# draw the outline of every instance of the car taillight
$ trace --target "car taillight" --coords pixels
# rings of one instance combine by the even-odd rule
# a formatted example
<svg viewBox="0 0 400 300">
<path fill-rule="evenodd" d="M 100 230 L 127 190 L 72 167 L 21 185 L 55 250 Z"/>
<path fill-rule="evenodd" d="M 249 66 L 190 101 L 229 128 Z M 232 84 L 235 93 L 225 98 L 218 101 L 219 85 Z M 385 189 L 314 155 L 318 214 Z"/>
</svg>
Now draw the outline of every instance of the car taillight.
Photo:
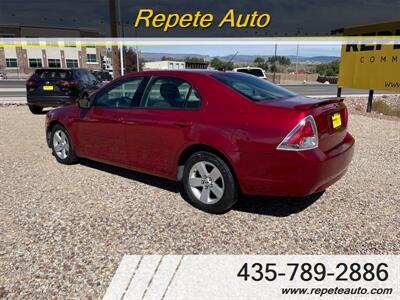
<svg viewBox="0 0 400 300">
<path fill-rule="evenodd" d="M 57 85 L 61 87 L 62 88 L 67 88 L 76 86 L 78 82 L 76 81 L 78 80 L 70 80 L 68 81 L 63 80 L 59 81 Z"/>
<path fill-rule="evenodd" d="M 314 118 L 310 115 L 309 115 L 298 123 L 293 129 L 284 139 L 277 148 L 279 150 L 295 150 L 300 151 L 313 149 L 318 147 L 318 136 L 317 127 Z"/>
<path fill-rule="evenodd" d="M 36 87 L 37 86 L 37 82 L 34 80 L 27 80 L 26 85 L 28 87 Z"/>
<path fill-rule="evenodd" d="M 348 120 L 348 110 L 346 106 L 342 111 L 342 115 L 341 113 L 343 123 L 343 127 L 347 128 Z"/>
</svg>

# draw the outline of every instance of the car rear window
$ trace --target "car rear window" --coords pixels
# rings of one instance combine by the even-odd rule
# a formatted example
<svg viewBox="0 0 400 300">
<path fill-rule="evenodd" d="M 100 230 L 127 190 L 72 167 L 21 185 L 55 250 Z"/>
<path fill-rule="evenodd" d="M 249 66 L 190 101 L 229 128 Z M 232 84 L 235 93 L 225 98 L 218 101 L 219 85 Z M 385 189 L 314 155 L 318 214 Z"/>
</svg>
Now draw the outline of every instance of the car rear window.
<svg viewBox="0 0 400 300">
<path fill-rule="evenodd" d="M 69 70 L 36 70 L 34 76 L 35 77 L 44 80 L 58 79 L 63 80 L 67 80 L 71 78 L 71 71 Z"/>
<path fill-rule="evenodd" d="M 237 69 L 237 72 L 245 73 L 253 75 L 259 77 L 264 77 L 264 74 L 262 70 L 260 69 Z"/>
<path fill-rule="evenodd" d="M 212 76 L 219 81 L 253 101 L 259 101 L 289 98 L 296 96 L 296 94 L 292 92 L 258 77 L 246 74 L 235 72 L 228 72 L 224 73 L 213 74 Z"/>
</svg>

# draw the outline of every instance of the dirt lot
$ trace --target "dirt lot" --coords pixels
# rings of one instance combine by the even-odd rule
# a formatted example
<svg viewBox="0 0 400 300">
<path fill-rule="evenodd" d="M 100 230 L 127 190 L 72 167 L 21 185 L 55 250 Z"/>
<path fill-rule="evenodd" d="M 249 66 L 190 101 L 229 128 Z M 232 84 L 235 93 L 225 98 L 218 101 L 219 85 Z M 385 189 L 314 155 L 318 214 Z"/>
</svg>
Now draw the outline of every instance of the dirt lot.
<svg viewBox="0 0 400 300">
<path fill-rule="evenodd" d="M 88 161 L 72 166 L 66 166 L 56 163 L 45 143 L 43 127 L 45 115 L 33 116 L 25 106 L 0 108 L 0 292 L 0 297 L 17 297 L 38 298 L 83 296 L 98 298 L 103 294 L 123 254 L 387 254 L 400 254 L 400 149 L 400 121 L 351 114 L 350 129 L 356 139 L 356 151 L 354 159 L 346 176 L 318 199 L 278 199 L 262 197 L 242 197 L 235 209 L 222 216 L 209 215 L 193 208 L 181 199 L 179 185 L 169 181 Z"/>
</svg>

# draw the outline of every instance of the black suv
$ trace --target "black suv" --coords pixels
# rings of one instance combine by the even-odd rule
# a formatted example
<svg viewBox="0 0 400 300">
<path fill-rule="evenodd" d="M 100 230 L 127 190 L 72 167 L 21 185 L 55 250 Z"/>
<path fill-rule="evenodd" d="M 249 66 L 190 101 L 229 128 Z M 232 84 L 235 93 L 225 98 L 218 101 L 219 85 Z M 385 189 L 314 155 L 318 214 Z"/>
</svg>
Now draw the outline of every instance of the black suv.
<svg viewBox="0 0 400 300">
<path fill-rule="evenodd" d="M 84 98 L 89 96 L 89 94 L 100 87 L 100 83 L 89 70 L 77 68 L 78 69 L 55 69 L 46 68 L 35 70 L 34 74 L 26 81 L 27 96 L 27 100 L 30 111 L 34 114 L 41 114 L 44 107 L 55 107 L 75 103 L 77 98 Z"/>
</svg>

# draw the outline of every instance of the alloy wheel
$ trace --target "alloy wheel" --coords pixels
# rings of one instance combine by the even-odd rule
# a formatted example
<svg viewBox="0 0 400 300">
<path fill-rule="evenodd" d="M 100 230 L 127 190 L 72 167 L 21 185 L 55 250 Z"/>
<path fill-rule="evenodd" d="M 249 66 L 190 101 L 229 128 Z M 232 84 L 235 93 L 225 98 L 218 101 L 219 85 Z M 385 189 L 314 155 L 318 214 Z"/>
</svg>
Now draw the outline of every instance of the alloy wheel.
<svg viewBox="0 0 400 300">
<path fill-rule="evenodd" d="M 195 164 L 191 167 L 189 174 L 189 185 L 192 192 L 196 199 L 205 204 L 213 204 L 218 202 L 223 197 L 225 189 L 223 177 L 221 171 L 213 164 L 209 162 L 205 161 L 200 161 Z"/>
<path fill-rule="evenodd" d="M 53 138 L 53 148 L 56 155 L 61 159 L 65 159 L 68 157 L 70 150 L 68 139 L 65 133 L 61 130 L 58 130 L 54 133 Z"/>
</svg>

